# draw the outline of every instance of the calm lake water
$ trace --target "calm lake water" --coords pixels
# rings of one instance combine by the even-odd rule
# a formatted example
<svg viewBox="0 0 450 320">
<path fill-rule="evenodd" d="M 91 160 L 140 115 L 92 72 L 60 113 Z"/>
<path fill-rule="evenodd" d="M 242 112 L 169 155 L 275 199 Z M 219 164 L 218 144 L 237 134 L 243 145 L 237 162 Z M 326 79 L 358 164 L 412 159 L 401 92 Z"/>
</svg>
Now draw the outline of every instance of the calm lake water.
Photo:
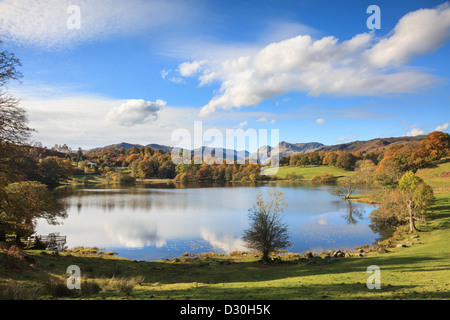
<svg viewBox="0 0 450 320">
<path fill-rule="evenodd" d="M 272 183 L 257 185 L 178 185 L 150 186 L 146 185 L 130 186 L 87 187 L 63 190 L 61 193 L 68 205 L 68 217 L 55 226 L 39 221 L 37 227 L 37 234 L 47 234 L 56 232 L 67 236 L 67 247 L 72 248 L 77 246 L 92 247 L 115 251 L 122 257 L 139 260 L 156 260 L 179 256 L 186 252 L 198 253 L 215 251 L 227 253 L 234 250 L 246 250 L 241 239 L 243 232 L 248 226 L 248 211 L 255 203 L 257 193 L 273 187 L 285 193 L 285 199 L 288 206 L 284 211 L 285 221 L 289 225 L 290 239 L 293 245 L 287 249 L 291 252 L 302 253 L 309 250 L 350 249 L 363 244 L 372 244 L 379 236 L 370 230 L 368 214 L 375 208 L 369 204 L 347 202 L 332 194 L 334 186 L 293 183 Z"/>
</svg>

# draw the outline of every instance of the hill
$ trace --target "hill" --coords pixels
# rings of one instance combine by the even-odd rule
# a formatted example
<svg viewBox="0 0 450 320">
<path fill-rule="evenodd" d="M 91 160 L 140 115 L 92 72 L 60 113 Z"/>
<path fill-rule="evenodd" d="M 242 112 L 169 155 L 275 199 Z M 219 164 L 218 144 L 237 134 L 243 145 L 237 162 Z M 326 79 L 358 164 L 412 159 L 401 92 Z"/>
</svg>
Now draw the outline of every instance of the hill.
<svg viewBox="0 0 450 320">
<path fill-rule="evenodd" d="M 387 147 L 400 144 L 408 144 L 414 142 L 419 142 L 426 138 L 425 134 L 420 136 L 408 137 L 405 136 L 403 137 L 377 138 L 366 141 L 357 141 L 335 145 L 329 146 L 323 146 L 315 151 L 335 151 L 342 150 L 350 152 L 363 152 L 361 153 L 377 152 L 385 150 Z"/>
<path fill-rule="evenodd" d="M 250 154 L 247 150 L 237 150 L 204 146 L 193 150 L 186 150 L 193 154 L 201 149 L 203 154 L 208 155 L 215 155 L 217 159 L 222 153 L 224 158 L 233 158 L 236 160 L 247 158 L 254 159 L 259 155 L 260 162 L 266 162 L 263 160 L 278 152 L 280 158 L 286 156 L 292 156 L 296 154 L 300 154 L 318 151 L 336 151 L 340 150 L 354 153 L 359 152 L 363 153 L 378 152 L 382 151 L 391 146 L 401 144 L 407 144 L 422 141 L 426 136 L 423 135 L 419 136 L 409 137 L 405 136 L 401 137 L 378 138 L 365 141 L 359 141 L 327 146 L 319 142 L 299 143 L 291 143 L 284 141 L 280 142 L 276 148 L 267 145 L 262 146 L 255 152 Z M 171 152 L 173 147 L 154 143 L 145 145 L 122 142 L 89 150 L 90 151 L 107 150 L 112 148 L 116 150 L 123 148 L 127 150 L 133 147 L 139 148 L 144 147 L 149 147 L 155 150 L 161 149 L 165 152 Z"/>
</svg>

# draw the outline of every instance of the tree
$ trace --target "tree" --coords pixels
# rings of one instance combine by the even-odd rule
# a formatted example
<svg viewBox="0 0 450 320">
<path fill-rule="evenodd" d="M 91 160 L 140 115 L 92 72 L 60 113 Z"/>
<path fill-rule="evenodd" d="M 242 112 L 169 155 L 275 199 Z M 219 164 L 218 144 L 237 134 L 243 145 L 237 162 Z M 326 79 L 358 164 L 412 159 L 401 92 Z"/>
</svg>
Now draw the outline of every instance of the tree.
<svg viewBox="0 0 450 320">
<path fill-rule="evenodd" d="M 377 168 L 373 161 L 374 160 L 367 159 L 365 160 L 361 160 L 356 162 L 355 168 L 355 172 L 358 177 L 358 179 L 360 183 L 368 186 L 372 184 L 373 182 L 374 176 Z"/>
<path fill-rule="evenodd" d="M 392 189 L 397 187 L 399 181 L 402 176 L 402 172 L 399 166 L 395 161 L 383 159 L 377 167 L 376 171 L 373 178 L 373 185 L 378 188 Z"/>
<path fill-rule="evenodd" d="M 20 237 L 27 237 L 34 233 L 37 219 L 41 218 L 46 219 L 49 224 L 56 224 L 58 217 L 66 218 L 66 204 L 53 196 L 46 186 L 38 182 L 30 181 L 25 182 L 17 182 L 9 184 L 5 189 L 6 195 L 1 204 L 0 215 L 0 239 L 4 240 L 6 232 L 15 234 L 17 243 L 20 243 Z"/>
<path fill-rule="evenodd" d="M 284 197 L 284 193 L 269 189 L 266 194 L 260 193 L 257 195 L 256 204 L 249 211 L 249 215 L 250 225 L 249 229 L 245 230 L 243 239 L 249 248 L 262 252 L 262 261 L 269 261 L 269 256 L 274 250 L 285 248 L 291 245 L 289 239 L 287 226 L 282 220 L 282 211 L 286 206 Z"/>
<path fill-rule="evenodd" d="M 357 174 L 353 174 L 344 178 L 340 184 L 340 187 L 336 188 L 333 192 L 335 194 L 342 197 L 342 199 L 347 200 L 349 199 L 351 195 L 356 189 L 359 181 L 359 176 L 358 178 Z"/>
<path fill-rule="evenodd" d="M 86 159 L 85 158 L 82 151 L 81 147 L 79 147 L 76 153 L 75 159 L 75 163 L 76 161 L 77 163 L 82 161 Z"/>
<path fill-rule="evenodd" d="M 410 171 L 403 175 L 399 182 L 399 190 L 402 192 L 407 209 L 407 219 L 409 220 L 410 232 L 416 232 L 417 230 L 415 226 L 415 220 L 426 220 L 427 208 L 434 202 L 434 197 L 432 188 L 424 183 L 422 179 L 416 176 Z"/>
<path fill-rule="evenodd" d="M 70 176 L 70 172 L 71 170 L 70 165 L 67 161 L 57 157 L 47 157 L 40 162 L 38 166 L 38 171 L 41 177 L 41 182 L 51 187 L 58 186 L 62 182 L 66 181 Z"/>
<path fill-rule="evenodd" d="M 379 195 L 379 207 L 376 211 L 377 217 L 386 221 L 390 221 L 393 225 L 409 223 L 409 232 L 413 233 L 418 231 L 415 225 L 415 221 L 419 220 L 424 221 L 427 217 L 427 208 L 433 203 L 434 199 L 433 191 L 431 187 L 424 183 L 422 179 L 414 175 L 414 173 L 410 171 L 403 175 L 398 184 L 397 188 L 386 190 Z"/>
<path fill-rule="evenodd" d="M 0 53 L 0 142 L 2 145 L 6 142 L 11 144 L 22 145 L 29 137 L 33 130 L 27 126 L 28 121 L 25 110 L 19 106 L 19 100 L 6 93 L 2 88 L 11 80 L 19 80 L 23 75 L 15 68 L 21 66 L 20 60 L 15 58 L 14 54 L 7 51 L 4 51 Z"/>
<path fill-rule="evenodd" d="M 338 156 L 336 160 L 336 167 L 342 168 L 349 171 L 349 170 L 353 170 L 357 159 L 352 153 L 345 151 L 341 151 Z"/>
<path fill-rule="evenodd" d="M 428 154 L 428 159 L 431 161 L 438 160 L 442 158 L 450 155 L 450 135 L 446 133 L 439 131 L 430 132 L 422 142 L 422 146 L 427 150 Z"/>
</svg>

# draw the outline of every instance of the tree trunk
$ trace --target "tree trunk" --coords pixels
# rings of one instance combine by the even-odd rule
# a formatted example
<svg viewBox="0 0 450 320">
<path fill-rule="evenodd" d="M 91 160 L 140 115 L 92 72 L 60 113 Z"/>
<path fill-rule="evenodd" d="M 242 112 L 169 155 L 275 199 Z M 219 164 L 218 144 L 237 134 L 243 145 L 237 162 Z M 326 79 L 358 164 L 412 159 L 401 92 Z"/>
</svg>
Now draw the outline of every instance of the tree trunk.
<svg viewBox="0 0 450 320">
<path fill-rule="evenodd" d="M 420 231 L 416 228 L 415 224 L 414 217 L 414 210 L 412 206 L 412 203 L 409 203 L 409 217 L 410 233 L 414 233 L 418 231 Z"/>
<path fill-rule="evenodd" d="M 265 249 L 263 251 L 263 255 L 261 259 L 264 262 L 268 262 L 269 260 L 269 250 Z"/>
</svg>

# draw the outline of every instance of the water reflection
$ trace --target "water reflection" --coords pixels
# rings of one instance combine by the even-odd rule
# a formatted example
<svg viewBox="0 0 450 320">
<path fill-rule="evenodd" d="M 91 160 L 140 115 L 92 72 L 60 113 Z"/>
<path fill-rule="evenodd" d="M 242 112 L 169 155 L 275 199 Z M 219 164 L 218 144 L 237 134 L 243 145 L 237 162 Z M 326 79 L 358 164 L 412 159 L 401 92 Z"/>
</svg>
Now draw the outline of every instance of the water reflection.
<svg viewBox="0 0 450 320">
<path fill-rule="evenodd" d="M 243 231 L 248 228 L 248 209 L 254 205 L 256 194 L 266 188 L 275 186 L 285 193 L 287 206 L 285 213 L 293 246 L 288 249 L 294 252 L 301 252 L 309 250 L 326 250 L 336 248 L 353 248 L 358 245 L 373 243 L 377 235 L 369 227 L 368 213 L 374 208 L 366 204 L 343 201 L 330 194 L 332 186 L 292 183 L 272 184 L 226 184 L 195 184 L 179 186 L 150 186 L 82 188 L 60 190 L 58 195 L 66 201 L 68 209 L 68 217 L 59 227 L 51 226 L 43 222 L 38 223 L 37 229 L 39 234 L 54 232 L 69 236 L 67 246 L 95 246 L 109 250 L 118 251 L 121 256 L 136 259 L 153 259 L 169 258 L 188 252 L 198 253 L 208 251 L 229 252 L 235 250 L 246 250 L 241 239 Z"/>
<path fill-rule="evenodd" d="M 363 212 L 359 209 L 355 208 L 351 201 L 346 200 L 347 204 L 347 212 L 343 217 L 348 224 L 354 224 L 358 223 L 358 220 L 362 220 L 363 218 Z"/>
</svg>

